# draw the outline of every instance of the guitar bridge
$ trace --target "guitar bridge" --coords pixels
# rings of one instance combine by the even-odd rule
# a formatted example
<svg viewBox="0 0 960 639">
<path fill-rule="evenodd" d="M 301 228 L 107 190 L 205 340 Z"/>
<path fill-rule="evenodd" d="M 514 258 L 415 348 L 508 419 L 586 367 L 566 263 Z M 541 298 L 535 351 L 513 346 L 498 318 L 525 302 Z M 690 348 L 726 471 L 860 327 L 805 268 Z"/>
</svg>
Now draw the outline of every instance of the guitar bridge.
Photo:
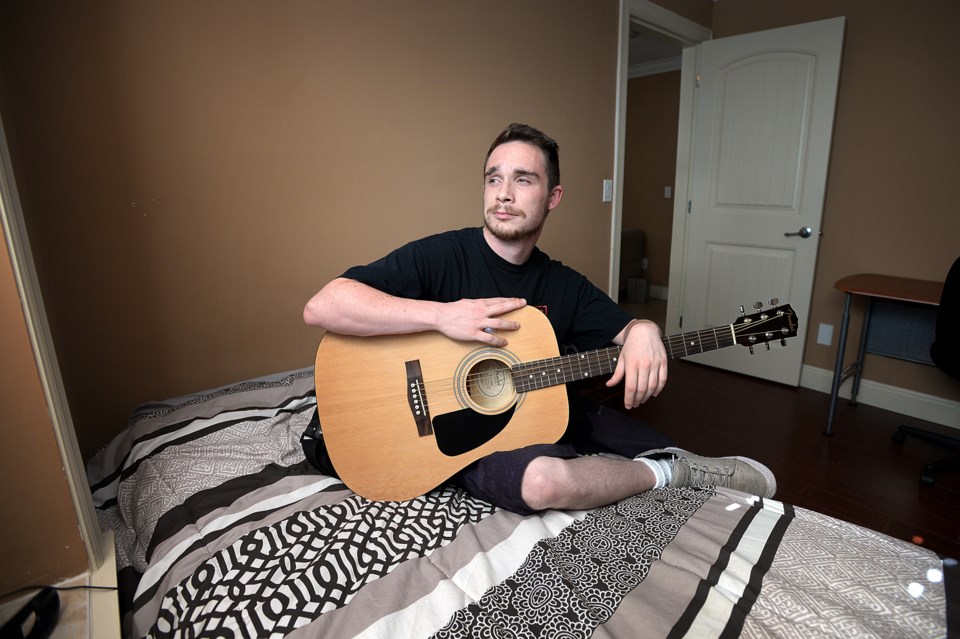
<svg viewBox="0 0 960 639">
<path fill-rule="evenodd" d="M 407 384 L 407 396 L 409 407 L 417 427 L 419 436 L 429 436 L 433 434 L 433 430 L 426 398 L 421 368 L 419 360 L 405 361 Z"/>
</svg>

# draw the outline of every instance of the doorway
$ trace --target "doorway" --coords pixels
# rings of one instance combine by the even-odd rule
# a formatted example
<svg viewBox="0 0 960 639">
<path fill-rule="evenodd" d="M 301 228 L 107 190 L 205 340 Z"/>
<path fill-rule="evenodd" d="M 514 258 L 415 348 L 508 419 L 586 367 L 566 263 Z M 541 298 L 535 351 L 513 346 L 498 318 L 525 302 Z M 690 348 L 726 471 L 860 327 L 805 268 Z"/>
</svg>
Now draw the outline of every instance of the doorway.
<svg viewBox="0 0 960 639">
<path fill-rule="evenodd" d="M 683 42 L 671 35 L 656 30 L 639 21 L 631 21 L 629 34 L 622 202 L 620 225 L 620 252 L 617 302 L 636 318 L 651 320 L 665 327 L 669 284 L 673 207 L 680 102 L 680 82 Z"/>
</svg>

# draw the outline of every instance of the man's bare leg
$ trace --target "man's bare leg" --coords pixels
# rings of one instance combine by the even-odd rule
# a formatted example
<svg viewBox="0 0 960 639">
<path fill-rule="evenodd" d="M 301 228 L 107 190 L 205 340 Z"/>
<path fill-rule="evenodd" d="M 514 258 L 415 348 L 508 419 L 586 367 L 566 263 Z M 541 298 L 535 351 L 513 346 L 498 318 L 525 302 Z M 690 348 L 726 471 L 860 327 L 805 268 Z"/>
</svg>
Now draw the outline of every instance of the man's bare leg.
<svg viewBox="0 0 960 639">
<path fill-rule="evenodd" d="M 636 494 L 650 490 L 656 486 L 656 475 L 646 464 L 627 459 L 615 459 L 597 456 L 589 456 L 570 459 L 538 457 L 531 461 L 524 474 L 521 489 L 522 498 L 530 508 L 536 510 L 551 509 L 587 509 L 607 505 Z"/>
<path fill-rule="evenodd" d="M 533 510 L 554 509 L 585 509 L 603 506 L 657 487 L 710 486 L 725 486 L 763 497 L 772 498 L 776 491 L 776 480 L 772 471 L 761 463 L 745 457 L 701 457 L 677 447 L 647 451 L 634 460 L 596 456 L 589 456 L 570 459 L 537 457 L 528 464 L 522 480 L 521 495 L 525 503 Z"/>
</svg>

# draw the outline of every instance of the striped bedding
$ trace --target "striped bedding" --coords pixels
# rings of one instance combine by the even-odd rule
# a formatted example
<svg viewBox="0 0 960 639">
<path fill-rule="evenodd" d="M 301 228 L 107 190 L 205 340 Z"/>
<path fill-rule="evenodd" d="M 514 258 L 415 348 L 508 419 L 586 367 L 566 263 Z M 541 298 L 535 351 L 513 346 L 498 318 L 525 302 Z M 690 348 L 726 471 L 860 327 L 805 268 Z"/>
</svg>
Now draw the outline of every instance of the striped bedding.
<svg viewBox="0 0 960 639">
<path fill-rule="evenodd" d="M 940 560 L 928 551 L 817 513 L 723 488 L 657 489 L 598 510 L 580 512 L 550 511 L 526 518 L 498 509 L 448 486 L 408 502 L 371 502 L 351 492 L 338 480 L 319 474 L 306 463 L 298 440 L 315 406 L 312 369 L 302 369 L 140 407 L 125 430 L 87 465 L 101 526 L 115 531 L 124 634 L 129 637 L 802 637 L 946 637 L 944 594 Z"/>
</svg>

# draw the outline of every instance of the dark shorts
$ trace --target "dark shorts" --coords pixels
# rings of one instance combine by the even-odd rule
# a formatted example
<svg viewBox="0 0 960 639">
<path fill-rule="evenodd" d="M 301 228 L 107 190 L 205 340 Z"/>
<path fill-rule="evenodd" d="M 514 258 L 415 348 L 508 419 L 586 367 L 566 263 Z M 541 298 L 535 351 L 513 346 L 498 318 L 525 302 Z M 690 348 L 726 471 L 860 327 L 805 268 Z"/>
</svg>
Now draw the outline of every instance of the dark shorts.
<svg viewBox="0 0 960 639">
<path fill-rule="evenodd" d="M 522 479 L 528 464 L 536 457 L 544 456 L 567 459 L 587 454 L 610 453 L 632 458 L 646 451 L 676 445 L 669 437 L 617 410 L 597 405 L 582 405 L 580 427 L 572 427 L 559 443 L 535 445 L 512 451 L 495 453 L 476 462 L 459 473 L 455 479 L 468 493 L 504 509 L 523 515 L 534 513 L 521 498 Z"/>
</svg>

